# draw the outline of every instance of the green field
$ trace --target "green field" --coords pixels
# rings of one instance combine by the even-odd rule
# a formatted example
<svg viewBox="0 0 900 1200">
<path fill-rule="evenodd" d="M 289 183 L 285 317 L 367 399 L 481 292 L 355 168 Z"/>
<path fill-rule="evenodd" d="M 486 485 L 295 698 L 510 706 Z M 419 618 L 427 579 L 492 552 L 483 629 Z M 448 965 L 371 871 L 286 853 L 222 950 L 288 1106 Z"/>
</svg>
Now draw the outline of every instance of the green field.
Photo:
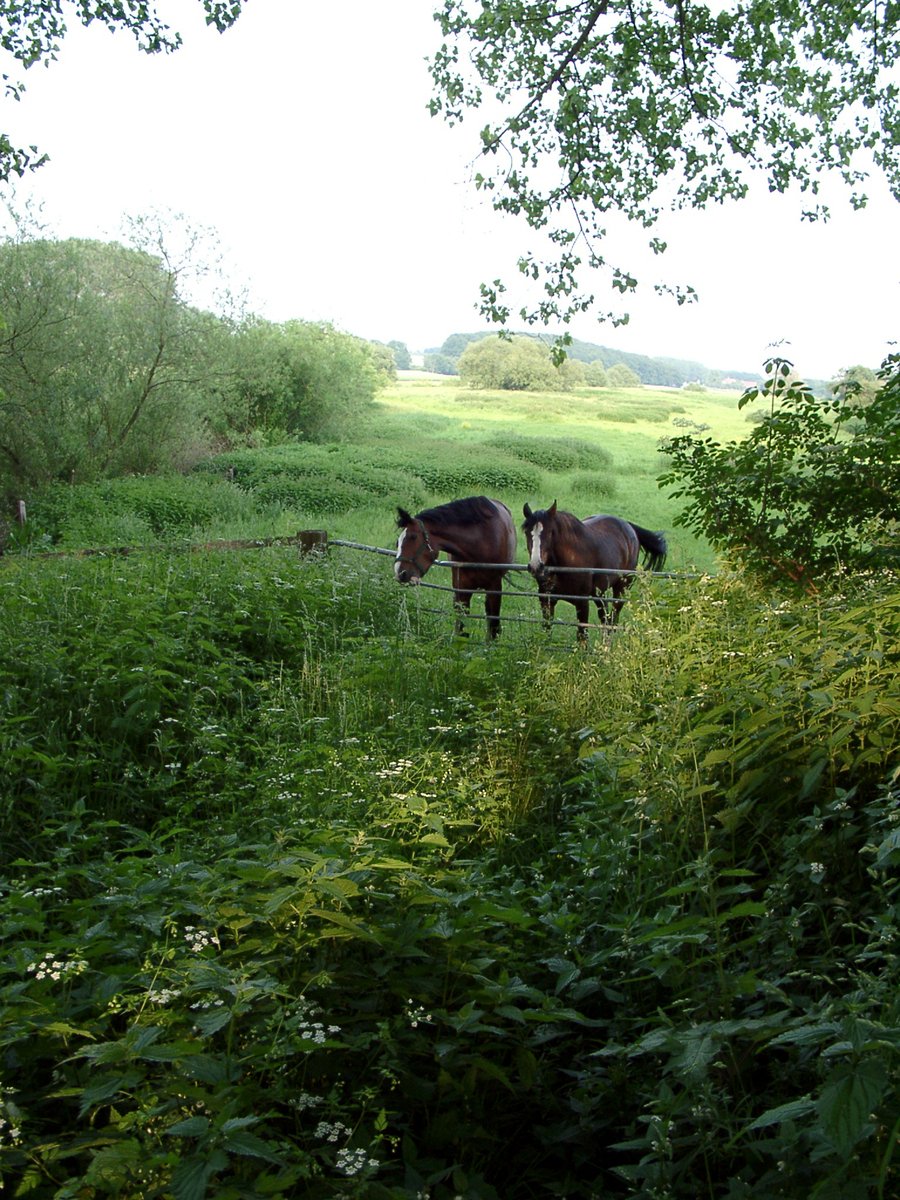
<svg viewBox="0 0 900 1200">
<path fill-rule="evenodd" d="M 29 501 L 29 523 L 0 560 L 0 1192 L 40 1200 L 295 1200 L 626 1200 L 887 1200 L 900 1192 L 900 998 L 897 951 L 900 940 L 900 601 L 892 576 L 841 577 L 811 597 L 765 591 L 674 526 L 675 506 L 656 486 L 659 440 L 687 419 L 726 439 L 747 429 L 734 397 L 642 390 L 549 396 L 466 393 L 454 383 L 400 382 L 344 442 L 235 451 L 182 476 L 56 488 Z M 509 623 L 497 643 L 455 636 L 447 596 L 396 585 L 389 558 L 339 546 L 302 558 L 293 546 L 187 552 L 210 538 L 265 538 L 317 526 L 336 539 L 393 547 L 394 512 L 484 490 L 517 508 L 555 499 L 581 513 L 605 508 L 668 533 L 675 567 L 701 567 L 705 574 L 636 584 L 618 631 L 577 648 L 573 631 Z M 153 545 L 141 553 L 77 555 L 79 547 Z"/>
<path fill-rule="evenodd" d="M 590 389 L 558 394 L 472 392 L 453 380 L 402 380 L 384 391 L 366 418 L 347 431 L 343 441 L 326 445 L 290 444 L 257 451 L 233 451 L 203 463 L 193 475 L 171 480 L 116 480 L 74 490 L 62 487 L 29 502 L 31 541 L 66 547 L 151 544 L 163 540 L 284 536 L 303 528 L 324 528 L 330 537 L 384 547 L 396 545 L 395 512 L 398 503 L 412 511 L 459 496 L 485 493 L 509 503 L 518 524 L 524 502 L 539 508 L 555 500 L 581 517 L 604 510 L 667 533 L 671 570 L 714 569 L 717 562 L 708 545 L 673 524 L 679 508 L 655 482 L 667 463 L 659 448 L 661 440 L 692 427 L 708 428 L 709 435 L 722 439 L 742 436 L 749 428 L 734 393 Z M 238 487 L 227 487 L 223 478 L 231 469 Z"/>
</svg>

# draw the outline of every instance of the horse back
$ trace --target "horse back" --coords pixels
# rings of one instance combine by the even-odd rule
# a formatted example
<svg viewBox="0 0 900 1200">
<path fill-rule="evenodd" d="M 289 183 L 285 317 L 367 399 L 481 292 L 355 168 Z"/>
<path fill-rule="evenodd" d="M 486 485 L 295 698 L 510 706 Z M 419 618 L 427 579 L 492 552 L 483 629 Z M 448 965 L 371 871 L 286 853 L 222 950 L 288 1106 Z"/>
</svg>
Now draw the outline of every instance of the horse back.
<svg viewBox="0 0 900 1200">
<path fill-rule="evenodd" d="M 582 523 L 589 532 L 596 548 L 598 566 L 631 570 L 636 568 L 640 551 L 640 542 L 636 527 L 631 523 L 621 518 L 607 514 L 595 514 L 584 519 Z"/>
</svg>

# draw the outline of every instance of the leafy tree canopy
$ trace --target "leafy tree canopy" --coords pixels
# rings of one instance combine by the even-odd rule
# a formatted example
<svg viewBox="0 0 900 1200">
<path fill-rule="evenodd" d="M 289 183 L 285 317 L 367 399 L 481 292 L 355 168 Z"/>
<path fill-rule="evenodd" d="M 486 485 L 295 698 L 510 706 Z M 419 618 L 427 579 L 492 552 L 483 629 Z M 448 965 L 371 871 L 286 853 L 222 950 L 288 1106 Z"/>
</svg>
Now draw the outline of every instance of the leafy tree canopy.
<svg viewBox="0 0 900 1200">
<path fill-rule="evenodd" d="M 459 357 L 457 367 L 461 380 L 471 388 L 482 390 L 531 390 L 535 391 L 566 390 L 584 381 L 583 364 L 566 359 L 557 366 L 552 360 L 549 348 L 542 342 L 531 336 L 502 337 L 491 336 L 470 343 Z"/>
<path fill-rule="evenodd" d="M 0 46 L 22 69 L 55 60 L 67 30 L 67 16 L 87 26 L 98 20 L 112 31 L 123 27 L 133 34 L 140 49 L 147 53 L 172 52 L 181 45 L 181 36 L 161 19 L 152 0 L 34 0 L 23 0 L 19 3 L 4 4 L 0 13 Z M 15 146 L 6 134 L 0 133 L 0 181 L 8 181 L 12 175 L 21 176 L 47 161 L 47 155 L 40 153 L 35 145 L 25 148 Z M 207 22 L 221 32 L 231 26 L 240 14 L 243 0 L 201 0 Z M 17 99 L 25 89 L 24 84 L 3 70 L 2 79 L 6 94 Z"/>
<path fill-rule="evenodd" d="M 895 3 L 823 3 L 819 0 L 729 0 L 715 4 L 684 0 L 581 0 L 561 6 L 549 0 L 445 0 L 436 15 L 446 40 L 430 62 L 435 87 L 430 110 L 455 124 L 469 111 L 484 110 L 477 186 L 489 193 L 496 211 L 518 215 L 550 237 L 551 249 L 546 259 L 523 255 L 519 270 L 540 286 L 538 303 L 519 312 L 529 322 L 567 321 L 592 307 L 595 298 L 580 282 L 586 268 L 604 270 L 614 289 L 629 294 L 638 283 L 627 267 L 608 261 L 603 240 L 608 214 L 620 213 L 651 231 L 663 211 L 743 198 L 755 173 L 776 193 L 796 185 L 809 198 L 804 217 L 827 217 L 827 209 L 817 198 L 822 175 L 835 171 L 848 185 L 853 206 L 866 205 L 865 178 L 873 163 L 883 172 L 894 195 L 900 197 L 900 91 L 896 82 L 900 51 L 900 7 Z M 502 280 L 482 285 L 482 311 L 489 320 L 506 324 L 511 316 Z M 657 283 L 681 302 L 694 298 L 693 289 Z M 628 320 L 622 311 L 604 314 L 616 324 Z M 654 236 L 650 248 L 660 253 L 666 245 Z"/>
</svg>

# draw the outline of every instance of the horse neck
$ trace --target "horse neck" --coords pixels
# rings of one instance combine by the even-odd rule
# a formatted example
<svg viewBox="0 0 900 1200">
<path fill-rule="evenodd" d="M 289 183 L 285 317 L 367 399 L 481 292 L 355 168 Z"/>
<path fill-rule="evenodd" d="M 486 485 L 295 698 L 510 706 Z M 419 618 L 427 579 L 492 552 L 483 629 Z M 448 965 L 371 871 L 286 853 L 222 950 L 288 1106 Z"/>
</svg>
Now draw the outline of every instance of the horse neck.
<svg viewBox="0 0 900 1200">
<path fill-rule="evenodd" d="M 553 541 L 553 553 L 556 564 L 561 566 L 580 565 L 581 560 L 584 550 L 592 545 L 594 540 L 590 530 L 575 519 L 571 520 L 558 521 Z"/>
<path fill-rule="evenodd" d="M 467 555 L 466 548 L 466 540 L 459 529 L 439 529 L 428 525 L 428 534 L 434 548 L 462 559 L 466 559 Z"/>
</svg>

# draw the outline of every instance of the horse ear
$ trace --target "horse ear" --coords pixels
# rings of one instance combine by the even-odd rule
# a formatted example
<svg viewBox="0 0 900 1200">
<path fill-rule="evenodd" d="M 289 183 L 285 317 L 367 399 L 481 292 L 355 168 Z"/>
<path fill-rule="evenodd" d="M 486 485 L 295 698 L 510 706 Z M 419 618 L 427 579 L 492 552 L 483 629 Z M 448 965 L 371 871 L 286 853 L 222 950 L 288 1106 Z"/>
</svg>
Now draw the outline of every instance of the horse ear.
<svg viewBox="0 0 900 1200">
<path fill-rule="evenodd" d="M 525 519 L 530 519 L 532 515 L 532 511 L 529 504 L 526 502 L 523 507 L 523 515 L 527 518 Z"/>
<path fill-rule="evenodd" d="M 557 509 L 557 500 L 555 499 L 551 507 L 548 511 L 549 516 L 555 516 Z"/>
<path fill-rule="evenodd" d="M 411 524 L 413 519 L 411 515 L 404 509 L 398 505 L 397 510 L 397 527 L 404 528 Z"/>
</svg>

